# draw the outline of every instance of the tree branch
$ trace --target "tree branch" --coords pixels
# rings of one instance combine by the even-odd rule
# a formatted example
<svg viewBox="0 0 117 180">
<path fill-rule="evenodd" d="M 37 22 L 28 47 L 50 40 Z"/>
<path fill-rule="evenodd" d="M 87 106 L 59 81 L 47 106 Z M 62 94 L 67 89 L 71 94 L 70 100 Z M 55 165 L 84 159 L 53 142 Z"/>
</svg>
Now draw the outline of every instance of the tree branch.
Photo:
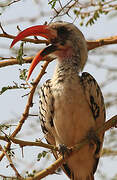
<svg viewBox="0 0 117 180">
<path fill-rule="evenodd" d="M 29 38 L 25 38 L 22 40 L 20 41 L 28 42 L 36 44 L 48 43 L 48 41 L 46 40 L 33 39 Z M 0 34 L 0 37 L 11 39 L 14 39 L 16 36 L 11 35 L 5 32 L 5 33 Z"/>
<path fill-rule="evenodd" d="M 17 2 L 21 1 L 22 0 L 15 0 L 9 3 L 4 3 L 2 4 L 1 2 L 0 7 L 4 8 L 3 7 L 9 6 Z"/>
<path fill-rule="evenodd" d="M 38 141 L 34 142 L 21 140 L 16 138 L 3 136 L 0 136 L 0 140 L 6 141 L 7 142 L 11 141 L 15 144 L 21 145 L 20 146 L 20 147 L 29 146 L 37 146 L 47 148 L 51 150 L 55 150 L 55 151 L 59 149 L 53 145 L 52 145 L 45 143 L 41 142 L 43 141 Z"/>
<path fill-rule="evenodd" d="M 8 160 L 12 169 L 14 170 L 15 174 L 18 179 L 22 179 L 22 178 L 17 170 L 14 165 L 11 159 L 11 158 L 7 153 L 2 147 L 0 144 L 0 148 Z"/>
<path fill-rule="evenodd" d="M 92 41 L 87 41 L 87 46 L 88 50 L 91 50 L 105 45 L 116 44 L 117 44 L 117 36 L 110 36 L 112 37 L 104 38 Z"/>
<path fill-rule="evenodd" d="M 117 151 L 116 150 L 106 149 L 108 148 L 103 148 L 103 150 L 101 154 L 101 156 L 117 156 Z"/>
<path fill-rule="evenodd" d="M 7 60 L 0 61 L 0 68 L 11 65 L 14 65 L 19 64 L 19 60 L 18 62 L 17 58 L 10 58 Z M 31 63 L 34 57 L 34 56 L 30 57 L 27 57 L 23 58 L 23 61 L 22 59 L 23 63 Z M 4 57 L 4 59 L 5 59 L 5 58 Z"/>
<path fill-rule="evenodd" d="M 58 151 L 58 147 L 55 146 L 50 144 L 44 143 L 41 141 L 40 140 L 35 142 L 33 141 L 26 141 L 19 139 L 11 137 L 1 136 L 0 135 L 0 140 L 6 141 L 7 142 L 11 141 L 15 144 L 17 144 L 21 147 L 30 146 L 34 146 L 46 148 L 51 150 Z M 103 148 L 101 155 L 102 156 L 111 156 L 115 155 L 113 156 L 117 155 L 117 151 L 106 148 Z"/>
</svg>

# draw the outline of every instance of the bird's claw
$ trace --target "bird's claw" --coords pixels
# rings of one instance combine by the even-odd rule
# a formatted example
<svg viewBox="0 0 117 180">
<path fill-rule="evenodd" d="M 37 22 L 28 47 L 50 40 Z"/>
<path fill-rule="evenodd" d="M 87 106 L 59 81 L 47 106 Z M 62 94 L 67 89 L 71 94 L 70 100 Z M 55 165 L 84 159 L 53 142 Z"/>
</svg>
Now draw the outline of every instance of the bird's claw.
<svg viewBox="0 0 117 180">
<path fill-rule="evenodd" d="M 68 149 L 66 145 L 62 144 L 59 144 L 58 150 L 59 148 L 59 153 L 62 154 L 64 160 L 65 153 L 69 154 L 70 150 Z"/>
</svg>

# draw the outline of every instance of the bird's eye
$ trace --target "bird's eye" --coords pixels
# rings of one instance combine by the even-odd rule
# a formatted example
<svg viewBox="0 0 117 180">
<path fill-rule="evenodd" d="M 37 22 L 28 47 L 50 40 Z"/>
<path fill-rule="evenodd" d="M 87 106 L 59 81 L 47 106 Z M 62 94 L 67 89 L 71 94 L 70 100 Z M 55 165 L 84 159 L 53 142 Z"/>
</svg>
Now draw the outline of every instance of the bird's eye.
<svg viewBox="0 0 117 180">
<path fill-rule="evenodd" d="M 63 33 L 64 34 L 68 32 L 68 30 L 64 27 L 60 27 L 57 29 L 58 35 Z"/>
<path fill-rule="evenodd" d="M 60 27 L 57 29 L 58 37 L 65 39 L 64 38 L 66 39 L 69 35 L 69 32 L 67 28 L 65 27 Z"/>
</svg>

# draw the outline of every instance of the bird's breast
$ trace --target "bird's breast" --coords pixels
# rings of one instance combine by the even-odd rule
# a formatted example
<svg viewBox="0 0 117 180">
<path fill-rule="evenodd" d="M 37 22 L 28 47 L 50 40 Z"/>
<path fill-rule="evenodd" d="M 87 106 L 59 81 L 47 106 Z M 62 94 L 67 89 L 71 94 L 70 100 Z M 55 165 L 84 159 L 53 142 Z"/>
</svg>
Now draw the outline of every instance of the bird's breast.
<svg viewBox="0 0 117 180">
<path fill-rule="evenodd" d="M 86 99 L 81 85 L 78 79 L 77 80 L 71 82 L 71 83 L 66 82 L 57 84 L 58 85 L 53 86 L 53 95 L 55 100 L 54 103 L 54 124 L 57 135 L 56 140 L 58 144 L 64 144 L 68 146 L 71 146 L 75 144 L 85 137 L 87 132 L 92 128 L 94 127 L 94 119 L 93 119 L 91 111 Z"/>
</svg>

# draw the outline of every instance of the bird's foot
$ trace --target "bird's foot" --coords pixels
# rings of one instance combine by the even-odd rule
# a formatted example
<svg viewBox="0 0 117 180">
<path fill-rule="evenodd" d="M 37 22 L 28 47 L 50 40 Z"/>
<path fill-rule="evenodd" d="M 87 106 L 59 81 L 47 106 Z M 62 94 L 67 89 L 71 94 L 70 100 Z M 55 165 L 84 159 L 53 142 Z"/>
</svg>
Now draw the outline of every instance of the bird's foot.
<svg viewBox="0 0 117 180">
<path fill-rule="evenodd" d="M 88 137 L 90 147 L 93 147 L 95 156 L 97 157 L 95 158 L 99 158 L 100 157 L 100 153 L 101 143 L 99 138 L 93 129 L 92 129 L 88 132 L 87 139 Z"/>
<path fill-rule="evenodd" d="M 67 147 L 67 146 L 63 144 L 59 144 L 58 150 L 59 148 L 59 153 L 62 154 L 64 160 L 65 153 L 69 154 L 70 153 L 70 149 L 68 148 Z"/>
</svg>

